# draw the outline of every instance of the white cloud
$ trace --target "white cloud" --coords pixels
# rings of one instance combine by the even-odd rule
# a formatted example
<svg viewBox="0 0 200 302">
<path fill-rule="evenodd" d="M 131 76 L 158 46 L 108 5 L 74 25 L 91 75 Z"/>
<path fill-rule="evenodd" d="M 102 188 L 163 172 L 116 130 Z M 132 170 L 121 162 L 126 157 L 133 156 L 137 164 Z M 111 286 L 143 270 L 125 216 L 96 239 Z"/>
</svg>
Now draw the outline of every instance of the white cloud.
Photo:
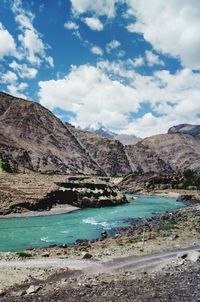
<svg viewBox="0 0 200 302">
<path fill-rule="evenodd" d="M 118 57 L 121 58 L 125 56 L 126 52 L 123 50 L 119 50 L 117 54 Z"/>
<path fill-rule="evenodd" d="M 126 114 L 131 110 L 136 111 L 138 108 L 137 93 L 134 89 L 123 84 L 116 80 L 111 80 L 100 68 L 87 65 L 83 65 L 73 69 L 65 78 L 57 80 L 43 81 L 39 82 L 40 92 L 39 91 L 40 103 L 52 110 L 55 108 L 60 108 L 64 110 L 71 111 L 76 114 L 76 118 L 72 120 L 73 123 L 82 127 L 85 127 L 96 122 L 101 122 L 106 126 L 114 128 L 119 128 L 128 122 Z"/>
<path fill-rule="evenodd" d="M 47 56 L 46 59 L 47 63 L 48 61 L 49 66 L 53 68 L 54 66 L 54 60 L 51 56 Z"/>
<path fill-rule="evenodd" d="M 76 117 L 70 121 L 78 126 L 85 127 L 96 122 L 101 123 L 113 130 L 120 129 L 124 133 L 134 133 L 142 137 L 159 133 L 166 132 L 168 128 L 175 124 L 188 122 L 193 123 L 200 123 L 200 118 L 196 115 L 200 113 L 200 74 L 192 72 L 190 69 L 183 69 L 174 74 L 166 70 L 158 71 L 151 76 L 141 75 L 131 69 L 127 70 L 128 62 L 124 61 L 113 62 L 105 61 L 99 61 L 96 67 L 88 65 L 83 65 L 79 67 L 73 67 L 70 73 L 62 79 L 47 81 L 42 81 L 39 83 L 40 91 L 40 103 L 52 110 L 55 108 L 60 108 L 75 113 Z M 130 120 L 129 114 L 132 112 L 137 112 L 139 108 L 145 102 L 152 108 L 152 112 L 146 113 L 142 117 Z"/>
<path fill-rule="evenodd" d="M 7 90 L 9 94 L 10 93 L 12 95 L 17 97 L 26 99 L 26 95 L 23 92 L 24 90 L 28 88 L 28 87 L 27 83 L 21 82 L 23 83 L 17 84 L 11 84 L 7 86 Z"/>
<path fill-rule="evenodd" d="M 119 0 L 83 0 L 71 0 L 72 6 L 74 13 L 74 14 L 79 15 L 88 12 L 90 12 L 98 16 L 105 15 L 110 18 L 112 18 L 115 16 L 116 12 L 116 8 L 115 6 L 117 1 Z"/>
<path fill-rule="evenodd" d="M 148 51 L 148 49 L 145 53 L 146 58 L 147 62 L 147 64 L 151 67 L 153 67 L 155 65 L 163 65 L 161 66 L 165 65 L 163 61 L 159 58 L 159 56 L 155 54 L 151 51 Z"/>
<path fill-rule="evenodd" d="M 19 77 L 24 78 L 28 78 L 30 79 L 35 78 L 38 72 L 39 71 L 35 68 L 30 67 L 26 64 L 20 64 L 15 61 L 14 61 L 8 65 L 10 66 L 10 67 L 18 73 Z"/>
<path fill-rule="evenodd" d="M 112 40 L 111 42 L 107 43 L 106 47 L 106 51 L 109 53 L 114 49 L 118 48 L 121 44 L 120 42 L 116 40 Z"/>
<path fill-rule="evenodd" d="M 86 17 L 84 20 L 84 21 L 88 27 L 92 30 L 101 31 L 103 30 L 103 25 L 101 21 L 97 18 L 91 17 Z"/>
<path fill-rule="evenodd" d="M 6 72 L 8 73 L 2 74 L 1 75 L 1 82 L 4 83 L 12 83 L 16 82 L 18 78 L 17 77 L 17 76 L 14 72 L 10 71 Z"/>
<path fill-rule="evenodd" d="M 41 61 L 41 57 L 45 57 L 45 53 L 44 49 L 45 49 L 44 45 L 37 32 L 27 29 L 26 29 L 23 34 L 19 35 L 19 41 L 21 42 L 24 49 L 27 55 L 27 58 L 29 62 L 33 64 L 40 65 Z"/>
<path fill-rule="evenodd" d="M 138 91 L 140 102 L 144 101 L 150 105 L 154 113 L 147 113 L 130 123 L 123 129 L 122 133 L 134 133 L 142 137 L 148 136 L 165 132 L 167 132 L 168 128 L 176 124 L 183 123 L 193 123 L 200 124 L 200 118 L 196 115 L 200 114 L 200 74 L 194 73 L 188 69 L 184 69 L 174 74 L 170 74 L 170 72 L 166 70 L 155 72 L 153 76 L 144 76 L 134 73 L 132 85 Z"/>
<path fill-rule="evenodd" d="M 188 116 L 187 122 L 184 118 L 174 115 L 167 115 L 159 117 L 154 116 L 153 114 L 149 112 L 144 115 L 140 118 L 137 119 L 132 122 L 126 127 L 121 132 L 121 133 L 130 134 L 134 134 L 138 136 L 143 138 L 163 133 L 167 133 L 168 129 L 173 126 L 176 125 L 186 123 L 186 122 L 190 124 L 198 124 L 200 123 L 200 119 L 196 117 L 192 116 Z"/>
<path fill-rule="evenodd" d="M 73 9 L 76 15 L 77 14 L 91 13 L 96 16 L 100 16 L 104 15 L 108 17 L 116 17 L 116 5 L 126 5 L 126 13 L 122 15 L 129 19 L 134 16 L 134 21 L 127 26 L 127 29 L 132 32 L 136 32 L 142 34 L 145 40 L 152 44 L 152 45 L 156 51 L 180 59 L 183 66 L 191 69 L 198 70 L 200 69 L 200 37 L 199 33 L 200 23 L 200 0 L 167 0 L 154 0 L 150 1 L 146 0 L 99 0 L 95 1 L 91 0 L 71 0 Z"/>
<path fill-rule="evenodd" d="M 48 45 L 45 45 L 42 39 L 42 38 L 41 34 L 33 27 L 34 14 L 29 11 L 25 10 L 22 5 L 22 1 L 20 0 L 15 0 L 12 6 L 12 10 L 15 15 L 15 20 L 19 25 L 19 30 L 20 28 L 22 34 L 18 35 L 18 39 L 21 43 L 19 50 L 22 60 L 22 57 L 27 59 L 31 64 L 34 64 L 39 66 L 43 61 L 46 61 L 49 65 L 49 66 L 53 67 L 53 63 L 52 58 L 46 55 L 46 50 L 48 47 Z"/>
<path fill-rule="evenodd" d="M 69 21 L 65 23 L 64 26 L 66 29 L 71 30 L 78 30 L 79 28 L 78 24 L 76 24 L 76 23 L 72 21 Z"/>
<path fill-rule="evenodd" d="M 146 41 L 150 42 L 157 51 L 179 58 L 184 66 L 193 69 L 200 69 L 200 37 L 199 33 L 200 25 L 200 1 L 196 0 L 182 0 L 184 1 L 176 0 L 154 0 L 150 1 L 144 0 L 125 0 L 129 8 L 129 14 L 133 14 L 136 18 L 136 22 L 128 25 L 128 31 L 142 33 Z"/>
<path fill-rule="evenodd" d="M 0 25 L 0 59 L 2 59 L 6 56 L 13 55 L 15 55 L 16 51 L 16 47 L 15 42 L 11 34 L 7 31 L 2 24 L 1 22 Z"/>
<path fill-rule="evenodd" d="M 96 46 L 94 46 L 91 48 L 91 52 L 94 54 L 102 56 L 103 55 L 103 51 L 100 47 Z"/>
<path fill-rule="evenodd" d="M 134 60 L 130 59 L 126 62 L 135 68 L 143 66 L 145 63 L 144 58 L 141 56 L 137 57 L 133 59 Z"/>
</svg>

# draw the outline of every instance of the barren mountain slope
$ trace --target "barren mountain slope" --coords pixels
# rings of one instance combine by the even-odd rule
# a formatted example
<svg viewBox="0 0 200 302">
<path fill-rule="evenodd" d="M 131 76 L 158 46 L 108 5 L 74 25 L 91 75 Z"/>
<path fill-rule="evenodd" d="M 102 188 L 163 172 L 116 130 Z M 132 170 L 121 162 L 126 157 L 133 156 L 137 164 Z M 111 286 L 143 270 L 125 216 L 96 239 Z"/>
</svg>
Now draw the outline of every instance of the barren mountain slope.
<svg viewBox="0 0 200 302">
<path fill-rule="evenodd" d="M 167 172 L 171 172 L 173 170 L 172 169 L 169 163 L 165 161 L 153 150 L 149 146 L 145 145 L 141 142 L 137 143 L 139 144 L 134 145 L 130 145 L 125 147 L 127 154 L 128 157 L 131 164 L 132 170 L 134 172 L 138 172 L 136 171 L 147 173 L 153 171 L 159 173 Z"/>
<path fill-rule="evenodd" d="M 26 166 L 31 167 L 36 171 L 55 171 L 67 173 L 71 171 L 82 173 L 98 173 L 100 169 L 85 151 L 74 136 L 65 126 L 62 122 L 49 111 L 37 103 L 35 103 L 14 97 L 0 92 L 0 151 L 4 158 L 8 158 Z"/>
<path fill-rule="evenodd" d="M 90 155 L 98 164 L 105 172 L 107 175 L 112 176 L 123 175 L 131 172 L 132 171 L 125 151 L 123 145 L 118 141 L 113 140 L 94 133 L 77 129 L 70 124 L 66 124 L 67 128 L 70 129 L 77 138 L 81 143 L 88 151 Z"/>
<path fill-rule="evenodd" d="M 165 134 L 153 136 L 145 139 L 134 146 L 128 146 L 126 149 L 131 161 L 135 167 L 141 167 L 145 172 L 147 171 L 164 172 L 166 169 L 166 173 L 170 168 L 173 170 L 183 170 L 187 168 L 200 171 L 200 139 L 187 134 L 182 134 L 174 133 L 172 134 Z"/>
<path fill-rule="evenodd" d="M 196 139 L 192 137 L 187 135 L 175 134 L 162 134 L 164 135 L 159 135 L 148 138 L 143 141 L 143 146 L 147 146 L 157 153 L 159 157 L 163 159 L 167 163 L 169 163 L 173 170 L 179 169 L 184 170 L 182 169 L 188 168 L 196 170 L 200 170 L 200 139 Z"/>
</svg>

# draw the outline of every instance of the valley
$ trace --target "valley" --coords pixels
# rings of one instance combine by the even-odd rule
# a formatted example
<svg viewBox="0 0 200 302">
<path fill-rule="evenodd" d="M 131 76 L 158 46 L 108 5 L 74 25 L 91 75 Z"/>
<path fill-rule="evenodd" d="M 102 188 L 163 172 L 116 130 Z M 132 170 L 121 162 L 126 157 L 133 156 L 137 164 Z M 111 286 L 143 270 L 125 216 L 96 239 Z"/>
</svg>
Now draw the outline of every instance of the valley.
<svg viewBox="0 0 200 302">
<path fill-rule="evenodd" d="M 64 301 L 61 296 L 70 291 L 73 301 L 80 301 L 80 294 L 83 301 L 100 301 L 109 295 L 111 301 L 130 301 L 135 296 L 139 301 L 148 301 L 149 297 L 157 301 L 165 301 L 170 288 L 179 301 L 183 289 L 187 301 L 197 301 L 199 294 L 197 287 L 200 255 L 199 251 L 200 239 L 200 208 L 199 178 L 200 170 L 200 138 L 198 125 L 178 125 L 169 129 L 168 133 L 148 137 L 130 145 L 94 132 L 78 129 L 68 123 L 64 123 L 48 110 L 37 103 L 14 97 L 0 92 L 0 227 L 1 237 L 0 270 L 0 301 L 37 301 L 47 299 L 51 301 Z M 165 283 L 167 287 L 162 299 L 158 292 Z M 181 280 L 191 283 L 189 289 L 183 285 Z M 141 300 L 144 285 L 148 290 Z M 175 291 L 174 284 L 180 287 L 180 292 Z M 190 298 L 188 290 L 195 292 Z M 155 291 L 152 286 L 153 279 L 155 283 Z"/>
</svg>

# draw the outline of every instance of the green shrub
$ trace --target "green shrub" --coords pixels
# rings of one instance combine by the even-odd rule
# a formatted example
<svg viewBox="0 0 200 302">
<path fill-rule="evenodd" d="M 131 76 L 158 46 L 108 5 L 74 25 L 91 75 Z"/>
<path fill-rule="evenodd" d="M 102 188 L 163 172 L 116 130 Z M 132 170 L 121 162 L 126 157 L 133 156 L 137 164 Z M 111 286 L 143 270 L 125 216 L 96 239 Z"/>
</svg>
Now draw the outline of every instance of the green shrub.
<svg viewBox="0 0 200 302">
<path fill-rule="evenodd" d="M 21 258 L 28 258 L 32 257 L 32 254 L 25 252 L 17 252 L 16 255 Z"/>
<path fill-rule="evenodd" d="M 175 228 L 176 224 L 176 221 L 173 219 L 171 219 L 169 220 L 159 227 L 159 231 L 168 231 L 174 228 Z"/>
</svg>

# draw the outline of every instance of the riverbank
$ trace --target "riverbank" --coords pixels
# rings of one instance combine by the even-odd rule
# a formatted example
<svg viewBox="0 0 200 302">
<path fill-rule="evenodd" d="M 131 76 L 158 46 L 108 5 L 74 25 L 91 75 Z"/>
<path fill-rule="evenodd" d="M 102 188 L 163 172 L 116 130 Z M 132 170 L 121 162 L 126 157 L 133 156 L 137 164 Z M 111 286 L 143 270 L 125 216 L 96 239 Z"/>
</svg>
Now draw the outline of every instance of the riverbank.
<svg viewBox="0 0 200 302">
<path fill-rule="evenodd" d="M 198 248 L 200 244 L 200 225 L 199 221 L 200 213 L 200 205 L 193 206 L 181 209 L 173 213 L 165 213 L 149 219 L 139 221 L 135 224 L 127 228 L 119 229 L 117 235 L 113 238 L 107 238 L 104 236 L 97 240 L 83 240 L 72 246 L 54 247 L 27 250 L 22 253 L 0 253 L 0 268 L 1 272 L 0 279 L 1 290 L 3 291 L 17 283 L 27 287 L 36 279 L 38 284 L 44 280 L 44 284 L 48 283 L 48 278 L 53 278 L 52 275 L 59 276 L 59 280 L 63 279 L 61 275 L 75 274 L 89 265 L 91 260 L 96 272 L 103 273 L 96 269 L 101 263 L 105 263 L 114 259 L 124 257 L 142 257 L 159 253 L 165 253 L 168 251 L 173 251 L 189 247 Z M 152 270 L 159 270 L 160 265 L 155 265 Z M 131 267 L 127 266 L 123 271 L 129 271 Z M 143 271 L 147 271 L 145 264 Z M 54 290 L 60 290 L 60 284 L 57 289 Z M 116 273 L 114 278 L 118 278 Z M 126 280 L 126 275 L 122 277 Z M 93 276 L 91 280 L 96 280 Z M 166 269 L 162 267 L 162 270 Z"/>
<path fill-rule="evenodd" d="M 125 195 L 118 190 L 109 177 L 88 176 L 80 175 L 75 176 L 69 175 L 47 175 L 38 173 L 24 174 L 1 173 L 0 176 L 0 217 L 11 215 L 7 217 L 20 217 L 20 213 L 22 217 L 31 216 L 37 216 L 42 214 L 47 215 L 66 213 L 76 208 L 69 207 L 72 206 L 78 208 L 94 208 L 118 205 L 128 203 Z"/>
<path fill-rule="evenodd" d="M 30 211 L 23 213 L 15 213 L 4 215 L 0 215 L 0 219 L 14 218 L 18 218 L 27 217 L 25 218 L 31 217 L 48 216 L 54 215 L 67 214 L 81 209 L 79 208 L 74 206 L 68 205 L 55 205 L 51 209 L 44 211 L 46 210 L 40 211 Z"/>
</svg>

